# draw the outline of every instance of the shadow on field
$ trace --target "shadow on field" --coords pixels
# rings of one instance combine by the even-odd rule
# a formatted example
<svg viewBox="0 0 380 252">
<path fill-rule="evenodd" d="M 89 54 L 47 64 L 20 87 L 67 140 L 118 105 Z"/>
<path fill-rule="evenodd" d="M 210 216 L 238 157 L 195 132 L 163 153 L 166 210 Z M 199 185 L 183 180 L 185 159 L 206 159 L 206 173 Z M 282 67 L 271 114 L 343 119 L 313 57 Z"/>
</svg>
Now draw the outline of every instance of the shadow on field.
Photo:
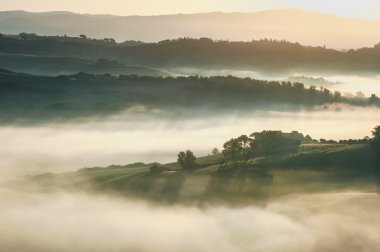
<svg viewBox="0 0 380 252">
<path fill-rule="evenodd" d="M 216 172 L 210 176 L 209 182 L 203 196 L 203 200 L 220 201 L 226 201 L 238 204 L 242 202 L 246 203 L 249 202 L 265 202 L 269 196 L 268 193 L 271 187 L 273 179 L 272 174 L 268 170 L 253 166 L 252 164 L 247 161 L 237 161 L 237 162 L 221 164 Z"/>
</svg>

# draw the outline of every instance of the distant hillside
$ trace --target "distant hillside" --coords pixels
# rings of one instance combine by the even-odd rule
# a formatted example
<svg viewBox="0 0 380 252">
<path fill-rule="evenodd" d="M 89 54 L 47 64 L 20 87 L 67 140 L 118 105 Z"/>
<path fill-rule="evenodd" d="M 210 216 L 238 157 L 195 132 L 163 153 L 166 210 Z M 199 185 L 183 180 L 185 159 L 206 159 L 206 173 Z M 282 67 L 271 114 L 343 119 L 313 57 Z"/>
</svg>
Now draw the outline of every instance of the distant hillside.
<svg viewBox="0 0 380 252">
<path fill-rule="evenodd" d="M 37 75 L 47 75 L 52 76 L 74 74 L 80 72 L 99 74 L 109 73 L 110 74 L 118 75 L 122 74 L 127 75 L 156 76 L 171 76 L 171 73 L 157 69 L 141 66 L 132 66 L 121 63 L 114 60 L 100 59 L 96 60 L 76 58 L 75 57 L 53 56 L 23 55 L 25 54 L 6 54 L 0 53 L 0 68 L 7 69 L 12 71 L 32 74 Z"/>
<path fill-rule="evenodd" d="M 208 38 L 194 39 L 185 38 L 173 40 L 167 40 L 156 43 L 150 43 L 127 46 L 117 43 L 111 39 L 101 40 L 73 37 L 43 37 L 32 34 L 22 34 L 18 36 L 0 36 L 0 53 L 9 54 L 33 55 L 55 57 L 69 57 L 96 60 L 103 59 L 116 60 L 126 65 L 136 65 L 162 69 L 200 68 L 204 70 L 213 69 L 247 70 L 274 73 L 292 74 L 296 72 L 301 73 L 333 73 L 380 74 L 380 44 L 370 47 L 345 52 L 319 47 L 310 47 L 295 43 L 265 39 L 245 42 L 214 41 Z"/>
<path fill-rule="evenodd" d="M 380 106 L 380 99 L 375 96 L 368 98 L 343 98 L 339 92 L 332 92 L 326 89 L 306 88 L 300 83 L 265 81 L 247 78 L 225 77 L 155 77 L 143 77 L 127 75 L 115 76 L 108 74 L 96 75 L 83 73 L 53 77 L 6 73 L 0 73 L 0 124 L 37 124 L 53 122 L 76 121 L 91 118 L 102 118 L 120 113 L 124 113 L 131 117 L 140 115 L 164 117 L 170 119 L 178 119 L 200 117 L 240 112 L 241 113 L 258 110 L 287 111 L 296 111 L 306 108 L 310 110 L 317 108 L 322 109 L 321 105 L 336 103 L 343 103 L 355 106 Z"/>
<path fill-rule="evenodd" d="M 225 39 L 243 41 L 249 41 L 255 38 L 261 38 L 284 39 L 314 46 L 323 45 L 333 48 L 357 48 L 372 45 L 380 41 L 380 21 L 375 21 L 345 18 L 329 15 L 290 9 L 277 10 L 248 13 L 220 13 L 186 14 L 155 16 L 129 16 L 125 17 L 108 15 L 83 15 L 65 12 L 31 13 L 20 11 L 12 11 L 0 12 L 0 31 L 4 33 L 15 34 L 23 32 L 32 32 L 47 35 L 66 34 L 72 36 L 77 36 L 82 33 L 92 37 L 101 38 L 112 37 L 119 41 L 135 39 L 151 42 L 182 37 L 210 37 L 214 39 Z"/>
</svg>

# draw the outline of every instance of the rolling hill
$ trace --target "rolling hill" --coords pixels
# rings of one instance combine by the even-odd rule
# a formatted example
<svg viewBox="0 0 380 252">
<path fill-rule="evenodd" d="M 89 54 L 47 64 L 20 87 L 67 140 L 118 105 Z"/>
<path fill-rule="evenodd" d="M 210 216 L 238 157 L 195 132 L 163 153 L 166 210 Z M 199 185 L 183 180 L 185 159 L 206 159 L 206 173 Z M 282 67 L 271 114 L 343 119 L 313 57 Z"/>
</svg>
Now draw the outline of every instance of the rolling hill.
<svg viewBox="0 0 380 252">
<path fill-rule="evenodd" d="M 31 182 L 44 190 L 78 189 L 105 193 L 109 193 L 132 197 L 149 199 L 163 203 L 200 203 L 223 202 L 229 204 L 249 204 L 253 202 L 262 202 L 270 198 L 301 192 L 316 193 L 333 191 L 356 190 L 371 192 L 376 191 L 377 182 L 375 175 L 376 165 L 374 155 L 368 144 L 304 144 L 295 152 L 284 151 L 270 155 L 258 156 L 248 160 L 226 161 L 222 155 L 214 155 L 198 158 L 197 161 L 199 168 L 191 172 L 182 170 L 178 163 L 162 164 L 160 170 L 151 169 L 158 163 L 147 164 L 139 163 L 124 165 L 114 165 L 104 168 L 98 167 L 81 169 L 75 172 L 60 174 L 43 174 L 32 178 Z"/>
<path fill-rule="evenodd" d="M 46 35 L 66 34 L 72 36 L 77 36 L 82 33 L 92 37 L 99 38 L 112 37 L 119 41 L 130 40 L 141 40 L 150 42 L 181 37 L 210 37 L 214 39 L 220 39 L 238 41 L 250 41 L 254 38 L 258 39 L 262 38 L 283 39 L 309 45 L 317 46 L 324 45 L 328 47 L 339 49 L 346 48 L 356 48 L 374 45 L 380 41 L 380 21 L 352 19 L 292 9 L 281 9 L 250 13 L 219 13 L 185 14 L 154 16 L 123 16 L 78 14 L 66 12 L 30 13 L 22 11 L 10 11 L 0 12 L 0 29 L 1 33 L 15 34 L 23 32 L 31 32 Z"/>
</svg>

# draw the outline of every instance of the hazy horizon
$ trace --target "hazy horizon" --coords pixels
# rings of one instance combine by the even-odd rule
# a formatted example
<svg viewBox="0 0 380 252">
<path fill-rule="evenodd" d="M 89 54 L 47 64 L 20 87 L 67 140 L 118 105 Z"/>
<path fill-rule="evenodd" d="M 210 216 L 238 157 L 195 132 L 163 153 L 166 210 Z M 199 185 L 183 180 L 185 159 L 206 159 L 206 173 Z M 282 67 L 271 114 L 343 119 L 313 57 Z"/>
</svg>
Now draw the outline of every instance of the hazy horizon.
<svg viewBox="0 0 380 252">
<path fill-rule="evenodd" d="M 296 42 L 309 46 L 323 46 L 336 49 L 355 49 L 365 47 L 371 47 L 380 42 L 380 20 L 355 19 L 313 11 L 305 11 L 298 8 L 294 9 L 276 9 L 264 11 L 236 12 L 215 12 L 196 14 L 177 15 L 129 16 L 85 15 L 64 12 L 60 14 L 52 13 L 4 12 L 0 12 L 0 31 L 5 34 L 36 33 L 42 35 L 59 35 L 78 36 L 84 34 L 91 38 L 113 38 L 117 41 L 136 40 L 147 42 L 155 42 L 170 39 L 176 39 L 182 37 L 191 37 L 195 38 L 208 37 L 216 40 L 247 41 L 264 38 Z"/>
<path fill-rule="evenodd" d="M 247 14 L 262 13 L 282 11 L 292 11 L 310 13 L 347 19 L 354 20 L 376 21 L 380 21 L 380 17 L 372 17 L 348 16 L 331 13 L 305 9 L 294 7 L 288 8 L 273 8 L 253 10 L 239 10 L 235 11 L 221 10 L 212 10 L 189 12 L 179 12 L 157 13 L 148 14 L 140 13 L 120 14 L 116 13 L 102 12 L 97 13 L 95 12 L 82 12 L 74 10 L 67 9 L 47 10 L 40 10 L 16 9 L 0 9 L 0 13 L 3 12 L 22 12 L 34 14 L 57 13 L 68 13 L 81 15 L 98 16 L 103 16 L 126 17 L 139 17 L 174 16 L 178 16 L 182 15 L 186 16 L 191 15 L 216 14 L 218 13 L 225 14 Z"/>
<path fill-rule="evenodd" d="M 99 0 L 93 1 L 79 1 L 70 0 L 62 2 L 52 1 L 47 2 L 43 0 L 32 1 L 24 0 L 17 1 L 3 0 L 0 6 L 0 10 L 23 10 L 33 12 L 64 11 L 68 11 L 77 13 L 100 14 L 109 14 L 126 16 L 133 15 L 156 15 L 179 14 L 218 12 L 254 12 L 278 9 L 299 9 L 307 11 L 330 14 L 350 18 L 379 19 L 379 2 L 371 0 L 367 0 L 359 2 L 355 1 L 344 1 L 340 0 L 311 2 L 298 0 L 269 0 L 264 1 L 241 0 L 233 1 L 227 0 L 215 1 L 217 0 L 206 1 L 197 0 L 190 2 L 181 2 L 170 0 L 160 1 L 160 3 L 150 0 L 139 1 L 139 3 L 129 1 L 115 0 L 104 2 Z"/>
</svg>

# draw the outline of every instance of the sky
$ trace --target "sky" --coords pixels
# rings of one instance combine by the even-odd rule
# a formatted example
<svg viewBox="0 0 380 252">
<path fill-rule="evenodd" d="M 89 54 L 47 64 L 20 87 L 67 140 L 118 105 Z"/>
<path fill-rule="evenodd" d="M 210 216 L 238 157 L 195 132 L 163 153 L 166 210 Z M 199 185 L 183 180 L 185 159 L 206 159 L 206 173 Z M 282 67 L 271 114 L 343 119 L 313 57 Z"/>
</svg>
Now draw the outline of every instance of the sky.
<svg viewBox="0 0 380 252">
<path fill-rule="evenodd" d="M 70 11 L 80 13 L 127 15 L 153 15 L 183 13 L 193 13 L 218 11 L 227 12 L 250 12 L 283 8 L 294 8 L 317 12 L 333 14 L 340 16 L 370 19 L 380 19 L 380 0 L 275 0 L 137 0 L 57 0 L 0 0 L 0 10 L 24 10 L 34 12 L 57 11 Z"/>
</svg>

